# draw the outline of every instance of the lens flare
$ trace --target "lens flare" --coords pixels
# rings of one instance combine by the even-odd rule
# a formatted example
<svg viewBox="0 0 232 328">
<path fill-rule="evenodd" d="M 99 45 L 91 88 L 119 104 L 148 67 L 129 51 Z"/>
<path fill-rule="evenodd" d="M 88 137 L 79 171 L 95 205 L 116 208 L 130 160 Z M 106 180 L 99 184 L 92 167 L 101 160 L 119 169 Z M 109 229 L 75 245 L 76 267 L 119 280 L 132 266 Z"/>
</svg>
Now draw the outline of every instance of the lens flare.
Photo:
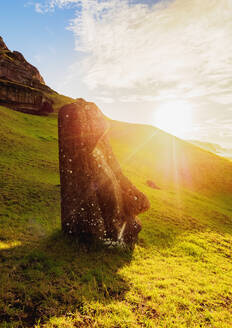
<svg viewBox="0 0 232 328">
<path fill-rule="evenodd" d="M 193 117 L 192 108 L 190 104 L 183 102 L 176 101 L 174 102 L 170 102 L 163 104 L 155 111 L 153 115 L 154 119 L 153 120 L 153 124 L 157 127 L 171 134 L 181 138 L 185 138 L 193 126 Z"/>
</svg>

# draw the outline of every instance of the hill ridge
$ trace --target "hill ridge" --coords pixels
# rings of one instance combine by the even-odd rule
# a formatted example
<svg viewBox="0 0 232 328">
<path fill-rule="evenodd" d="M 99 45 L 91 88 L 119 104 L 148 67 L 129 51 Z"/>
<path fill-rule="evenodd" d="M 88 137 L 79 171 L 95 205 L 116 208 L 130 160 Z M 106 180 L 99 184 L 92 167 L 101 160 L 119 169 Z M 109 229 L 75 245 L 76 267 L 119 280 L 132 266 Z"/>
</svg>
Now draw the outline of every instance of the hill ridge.
<svg viewBox="0 0 232 328">
<path fill-rule="evenodd" d="M 66 239 L 60 232 L 60 191 L 58 170 L 57 115 L 51 115 L 46 117 L 24 114 L 0 106 L 0 263 L 1 271 L 0 306 L 0 325 L 7 327 L 43 328 L 88 327 L 110 328 L 115 327 L 176 327 L 180 328 L 199 327 L 230 328 L 232 320 L 231 310 L 232 296 L 231 288 L 232 256 L 232 197 L 226 181 L 231 178 L 231 164 L 227 161 L 168 135 L 161 131 L 146 145 L 146 141 L 153 132 L 153 127 L 126 125 L 121 122 L 113 122 L 109 137 L 113 149 L 123 168 L 125 174 L 132 180 L 135 185 L 147 195 L 152 209 L 140 216 L 142 227 L 138 243 L 132 253 L 116 249 L 84 249 Z M 173 172 L 169 172 L 169 162 L 173 164 L 173 144 L 177 149 L 176 155 L 187 154 L 193 178 L 197 179 L 194 185 L 172 184 L 169 180 Z M 152 189 L 145 183 L 148 176 L 158 184 L 160 189 Z M 201 188 L 201 179 L 208 183 L 209 192 Z M 214 173 L 217 185 L 211 185 Z M 224 164 L 228 168 L 221 175 Z M 180 169 L 178 176 L 184 180 Z M 202 166 L 198 173 L 197 163 Z M 163 156 L 168 149 L 171 153 Z M 175 163 L 183 163 L 182 158 Z M 195 158 L 196 162 L 190 163 Z"/>
</svg>

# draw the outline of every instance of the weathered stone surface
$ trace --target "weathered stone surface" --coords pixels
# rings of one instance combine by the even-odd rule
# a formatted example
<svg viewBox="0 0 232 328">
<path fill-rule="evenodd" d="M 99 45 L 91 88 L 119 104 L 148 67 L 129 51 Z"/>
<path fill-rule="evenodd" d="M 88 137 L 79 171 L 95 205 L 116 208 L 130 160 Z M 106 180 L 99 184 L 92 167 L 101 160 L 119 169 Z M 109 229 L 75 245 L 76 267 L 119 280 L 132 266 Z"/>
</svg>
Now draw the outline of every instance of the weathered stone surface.
<svg viewBox="0 0 232 328">
<path fill-rule="evenodd" d="M 45 115 L 49 113 L 53 112 L 52 104 L 50 100 L 39 90 L 35 89 L 22 85 L 17 85 L 14 83 L 8 81 L 0 80 L 0 105 L 4 106 L 20 111 L 27 113 Z"/>
<path fill-rule="evenodd" d="M 16 51 L 11 52 L 7 47 L 0 36 L 0 104 L 13 109 L 30 113 L 47 114 L 53 111 L 51 100 L 44 94 L 53 92 L 49 87 L 46 86 L 42 77 L 37 69 L 26 61 L 22 54 Z"/>
<path fill-rule="evenodd" d="M 112 244 L 119 243 L 132 244 L 137 240 L 137 236 L 141 228 L 141 224 L 135 216 L 149 208 L 149 202 L 145 195 L 138 190 L 124 175 L 114 155 L 107 136 L 107 132 L 109 128 L 109 124 L 104 118 L 102 113 L 95 104 L 80 99 L 75 103 L 62 107 L 59 112 L 59 153 L 61 188 L 61 206 L 62 228 L 64 232 L 80 239 L 85 242 L 93 240 L 100 240 L 106 243 Z"/>
<path fill-rule="evenodd" d="M 3 79 L 22 84 L 29 86 L 38 88 L 40 84 L 45 84 L 43 79 L 36 67 L 27 62 L 24 57 L 20 52 L 16 51 L 10 51 L 6 46 L 2 38 L 0 40 L 0 79 Z"/>
<path fill-rule="evenodd" d="M 2 37 L 0 35 L 0 49 L 7 50 L 9 50 L 6 45 L 5 42 L 4 42 Z"/>
</svg>

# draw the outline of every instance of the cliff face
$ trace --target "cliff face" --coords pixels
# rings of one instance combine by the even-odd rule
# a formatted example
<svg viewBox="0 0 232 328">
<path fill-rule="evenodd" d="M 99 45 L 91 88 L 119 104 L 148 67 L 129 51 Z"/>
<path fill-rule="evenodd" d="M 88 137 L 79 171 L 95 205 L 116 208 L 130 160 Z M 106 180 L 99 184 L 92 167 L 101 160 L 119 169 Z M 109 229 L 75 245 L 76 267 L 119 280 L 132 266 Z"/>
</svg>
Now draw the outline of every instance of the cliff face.
<svg viewBox="0 0 232 328">
<path fill-rule="evenodd" d="M 16 51 L 10 51 L 7 47 L 2 38 L 0 36 L 0 104 L 13 109 L 31 113 L 42 114 L 46 114 L 53 111 L 51 100 L 45 95 L 54 92 L 50 88 L 46 86 L 42 77 L 36 67 L 27 62 L 22 54 Z"/>
<path fill-rule="evenodd" d="M 4 80 L 0 80 L 0 105 L 8 107 L 15 110 L 21 111 L 26 113 L 44 115 L 53 112 L 52 104 L 51 100 L 43 94 L 40 90 L 28 87 L 24 85 L 16 84 L 12 82 Z"/>
</svg>

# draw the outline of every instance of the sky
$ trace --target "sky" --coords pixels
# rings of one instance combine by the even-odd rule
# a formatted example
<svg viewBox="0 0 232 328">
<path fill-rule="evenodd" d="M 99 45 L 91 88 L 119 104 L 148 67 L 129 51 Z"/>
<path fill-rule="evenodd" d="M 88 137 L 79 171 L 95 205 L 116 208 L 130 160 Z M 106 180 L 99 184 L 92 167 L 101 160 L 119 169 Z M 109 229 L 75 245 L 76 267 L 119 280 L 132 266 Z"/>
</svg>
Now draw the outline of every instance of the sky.
<svg viewBox="0 0 232 328">
<path fill-rule="evenodd" d="M 125 121 L 155 125 L 182 138 L 214 142 L 232 149 L 232 0 L 33 0 L 0 0 L 0 34 L 10 49 L 22 52 L 27 60 L 39 69 L 47 84 L 58 92 L 76 98 L 81 97 L 94 102 L 111 118 Z"/>
</svg>

